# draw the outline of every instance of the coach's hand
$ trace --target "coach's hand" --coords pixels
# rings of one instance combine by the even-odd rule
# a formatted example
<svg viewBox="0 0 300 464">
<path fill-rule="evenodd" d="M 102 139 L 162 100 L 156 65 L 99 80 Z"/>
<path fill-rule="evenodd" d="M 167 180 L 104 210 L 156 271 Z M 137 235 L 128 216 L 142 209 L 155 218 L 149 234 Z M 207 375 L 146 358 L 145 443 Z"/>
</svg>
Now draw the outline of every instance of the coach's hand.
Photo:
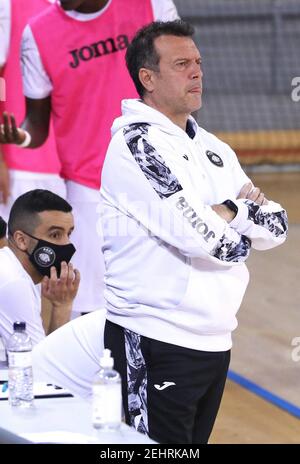
<svg viewBox="0 0 300 464">
<path fill-rule="evenodd" d="M 245 184 L 244 184 L 237 198 L 238 199 L 248 199 L 256 203 L 261 206 L 264 205 L 268 204 L 268 200 L 266 199 L 264 194 L 258 187 L 254 187 L 252 183 L 250 182 Z"/>
</svg>

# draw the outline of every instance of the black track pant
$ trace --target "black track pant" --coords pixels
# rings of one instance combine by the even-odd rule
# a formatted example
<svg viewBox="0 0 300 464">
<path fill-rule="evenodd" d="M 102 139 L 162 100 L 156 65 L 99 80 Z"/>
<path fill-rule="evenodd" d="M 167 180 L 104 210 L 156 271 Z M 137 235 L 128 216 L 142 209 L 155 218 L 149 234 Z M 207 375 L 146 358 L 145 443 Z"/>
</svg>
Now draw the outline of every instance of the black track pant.
<svg viewBox="0 0 300 464">
<path fill-rule="evenodd" d="M 212 430 L 222 397 L 230 359 L 230 351 L 222 352 L 208 352 L 193 350 L 147 338 L 107 321 L 104 338 L 105 347 L 111 349 L 112 355 L 115 360 L 115 368 L 120 374 L 122 378 L 123 400 L 126 422 L 140 431 L 147 434 L 157 442 L 167 444 L 196 444 L 207 443 Z"/>
</svg>

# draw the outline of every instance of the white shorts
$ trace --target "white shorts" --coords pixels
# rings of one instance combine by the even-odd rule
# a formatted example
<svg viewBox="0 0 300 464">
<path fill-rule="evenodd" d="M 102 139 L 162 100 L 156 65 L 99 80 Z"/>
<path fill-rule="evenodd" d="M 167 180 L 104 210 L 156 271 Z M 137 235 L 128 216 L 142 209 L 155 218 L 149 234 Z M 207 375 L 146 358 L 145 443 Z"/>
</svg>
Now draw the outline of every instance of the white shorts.
<svg viewBox="0 0 300 464">
<path fill-rule="evenodd" d="M 21 195 L 28 191 L 35 189 L 46 189 L 55 193 L 66 199 L 66 191 L 65 182 L 58 174 L 40 173 L 36 173 L 11 169 L 13 170 L 9 170 L 10 180 L 10 195 L 6 205 L 0 203 L 0 214 L 7 223 L 12 203 Z"/>
<path fill-rule="evenodd" d="M 66 181 L 67 195 L 67 200 L 73 208 L 75 228 L 71 236 L 71 241 L 77 249 L 72 259 L 72 263 L 80 271 L 81 277 L 78 293 L 73 304 L 73 313 L 84 313 L 93 311 L 105 307 L 103 294 L 104 290 L 104 259 L 102 251 L 103 242 L 100 223 L 102 203 L 99 191 L 79 184 L 71 181 Z"/>
<path fill-rule="evenodd" d="M 92 396 L 92 383 L 96 374 L 99 370 L 99 361 L 104 348 L 104 330 L 106 319 L 106 311 L 100 310 L 78 318 L 64 325 L 51 333 L 33 348 L 33 365 L 35 381 L 42 381 L 51 382 L 67 389 L 73 394 L 88 398 Z"/>
</svg>

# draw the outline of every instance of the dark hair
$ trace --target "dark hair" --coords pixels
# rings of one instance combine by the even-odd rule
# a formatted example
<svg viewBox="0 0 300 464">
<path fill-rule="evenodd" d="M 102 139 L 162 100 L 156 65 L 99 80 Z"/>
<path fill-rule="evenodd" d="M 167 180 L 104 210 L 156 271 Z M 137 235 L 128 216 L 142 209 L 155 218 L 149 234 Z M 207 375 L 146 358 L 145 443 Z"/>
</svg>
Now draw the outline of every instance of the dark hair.
<svg viewBox="0 0 300 464">
<path fill-rule="evenodd" d="M 126 62 L 128 70 L 140 96 L 143 97 L 145 89 L 139 78 L 139 70 L 144 67 L 157 71 L 159 65 L 160 57 L 157 52 L 154 45 L 154 40 L 159 37 L 164 35 L 168 35 L 180 37 L 192 37 L 194 33 L 194 27 L 188 23 L 180 20 L 166 22 L 158 21 L 153 22 L 142 28 L 138 31 L 127 49 L 126 56 Z"/>
<path fill-rule="evenodd" d="M 40 222 L 38 215 L 38 213 L 45 211 L 60 211 L 68 213 L 72 211 L 71 205 L 61 197 L 50 191 L 41 189 L 36 189 L 27 192 L 16 199 L 11 209 L 8 222 L 8 232 L 10 236 L 17 230 L 22 230 L 29 233 L 33 233 L 35 229 Z"/>
<path fill-rule="evenodd" d="M 5 238 L 6 234 L 7 225 L 4 219 L 0 216 L 0 239 L 1 239 Z"/>
</svg>

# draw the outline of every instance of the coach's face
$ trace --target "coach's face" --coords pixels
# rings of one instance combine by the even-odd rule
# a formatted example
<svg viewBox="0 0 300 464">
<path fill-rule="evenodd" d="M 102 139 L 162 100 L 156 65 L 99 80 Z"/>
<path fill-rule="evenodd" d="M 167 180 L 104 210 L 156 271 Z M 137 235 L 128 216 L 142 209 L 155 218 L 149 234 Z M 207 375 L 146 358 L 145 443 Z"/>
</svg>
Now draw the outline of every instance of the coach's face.
<svg viewBox="0 0 300 464">
<path fill-rule="evenodd" d="M 154 106 L 169 117 L 182 114 L 187 115 L 201 107 L 202 101 L 202 80 L 203 74 L 201 68 L 201 57 L 198 49 L 193 40 L 188 37 L 181 37 L 166 35 L 156 38 L 154 44 L 157 52 L 160 58 L 159 65 L 159 71 L 151 71 L 151 79 L 147 88 L 149 98 L 154 101 Z"/>
</svg>

